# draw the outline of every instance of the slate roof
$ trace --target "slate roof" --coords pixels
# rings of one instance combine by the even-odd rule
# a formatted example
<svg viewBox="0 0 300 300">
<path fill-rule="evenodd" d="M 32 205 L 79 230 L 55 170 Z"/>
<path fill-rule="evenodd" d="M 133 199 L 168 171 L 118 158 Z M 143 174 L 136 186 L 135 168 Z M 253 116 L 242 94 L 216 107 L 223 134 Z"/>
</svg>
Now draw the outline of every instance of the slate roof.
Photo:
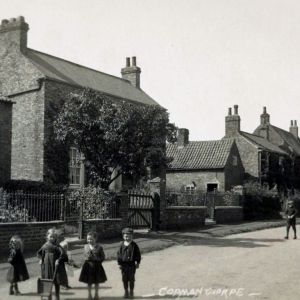
<svg viewBox="0 0 300 300">
<path fill-rule="evenodd" d="M 30 60 L 46 77 L 71 84 L 78 85 L 82 87 L 88 87 L 98 91 L 125 99 L 145 104 L 158 105 L 158 103 L 140 89 L 135 87 L 128 81 L 124 79 L 101 72 L 63 59 L 28 48 L 26 52 L 26 55 Z"/>
<path fill-rule="evenodd" d="M 287 153 L 278 146 L 270 142 L 264 138 L 260 136 L 252 134 L 246 132 L 240 131 L 240 134 L 258 146 L 270 151 L 280 154 L 285 155 L 287 155 Z"/>
<path fill-rule="evenodd" d="M 290 146 L 294 152 L 298 155 L 300 155 L 300 142 L 299 137 L 297 140 L 296 138 L 293 134 L 289 132 L 277 127 L 273 125 L 269 125 L 272 129 L 276 131 L 286 143 L 286 144 Z"/>
<path fill-rule="evenodd" d="M 172 157 L 173 161 L 169 164 L 168 169 L 175 170 L 190 170 L 213 169 L 223 169 L 225 166 L 232 146 L 234 142 L 234 139 L 225 139 L 227 140 L 205 141 L 192 141 L 188 143 L 185 147 L 178 148 L 177 143 L 173 144 L 167 144 L 167 157 Z"/>
</svg>

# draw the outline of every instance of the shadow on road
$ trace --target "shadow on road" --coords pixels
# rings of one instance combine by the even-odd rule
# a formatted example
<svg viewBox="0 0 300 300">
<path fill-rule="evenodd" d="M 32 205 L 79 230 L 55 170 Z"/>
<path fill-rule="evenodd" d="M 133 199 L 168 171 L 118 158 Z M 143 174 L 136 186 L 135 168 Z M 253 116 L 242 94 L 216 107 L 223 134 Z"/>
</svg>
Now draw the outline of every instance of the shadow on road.
<svg viewBox="0 0 300 300">
<path fill-rule="evenodd" d="M 189 246 L 195 246 L 200 245 L 198 246 L 221 247 L 232 247 L 251 248 L 264 247 L 268 247 L 272 246 L 272 243 L 284 242 L 284 239 L 265 238 L 226 238 L 207 235 L 203 234 L 199 234 L 196 232 L 175 232 L 171 233 L 164 237 L 178 244 Z"/>
</svg>

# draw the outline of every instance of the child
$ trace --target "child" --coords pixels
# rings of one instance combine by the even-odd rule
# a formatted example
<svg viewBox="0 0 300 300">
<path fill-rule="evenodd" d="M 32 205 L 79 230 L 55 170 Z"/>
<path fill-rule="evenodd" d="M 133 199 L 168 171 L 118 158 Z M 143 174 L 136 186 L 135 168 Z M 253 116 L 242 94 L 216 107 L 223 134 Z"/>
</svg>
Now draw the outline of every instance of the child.
<svg viewBox="0 0 300 300">
<path fill-rule="evenodd" d="M 82 267 L 81 273 L 80 274 L 79 281 L 83 282 L 88 284 L 88 299 L 91 300 L 92 298 L 91 290 L 92 288 L 92 284 L 95 284 L 95 300 L 99 299 L 98 291 L 99 287 L 99 283 L 104 283 L 107 279 L 106 274 L 102 265 L 102 263 L 105 259 L 105 255 L 102 247 L 96 242 L 97 236 L 95 232 L 89 232 L 87 235 L 87 244 L 84 248 L 84 253 L 85 261 Z"/>
<path fill-rule="evenodd" d="M 62 282 L 61 275 L 57 272 L 59 265 L 67 261 L 67 257 L 63 252 L 57 245 L 57 235 L 54 228 L 48 230 L 47 235 L 47 241 L 40 249 L 37 254 L 40 259 L 41 269 L 41 275 L 43 279 L 53 279 L 54 281 L 56 300 L 60 300 L 60 285 Z"/>
<path fill-rule="evenodd" d="M 296 218 L 297 210 L 295 209 L 293 201 L 288 201 L 288 206 L 286 210 L 287 222 L 287 234 L 285 238 L 286 239 L 290 238 L 289 237 L 289 231 L 291 226 L 292 226 L 294 233 L 294 239 L 297 239 L 296 232 Z"/>
<path fill-rule="evenodd" d="M 65 239 L 63 230 L 59 229 L 58 229 L 55 231 L 57 235 L 57 245 L 60 249 L 63 254 L 66 261 L 67 262 L 69 261 L 68 254 L 67 255 L 68 248 L 68 244 L 65 242 L 64 241 Z M 65 262 L 64 261 L 59 264 L 57 271 L 60 278 L 60 286 L 61 284 L 64 288 L 68 289 L 72 288 L 69 285 L 68 278 L 65 266 Z"/>
<path fill-rule="evenodd" d="M 28 280 L 29 276 L 28 272 L 22 252 L 23 252 L 23 245 L 22 241 L 20 237 L 16 235 L 15 235 L 10 239 L 9 246 L 9 256 L 8 261 L 11 265 L 7 275 L 7 281 L 11 283 L 10 284 L 9 295 L 19 295 L 20 293 L 17 282 Z"/>
<path fill-rule="evenodd" d="M 137 244 L 133 240 L 133 230 L 130 228 L 126 228 L 122 230 L 123 237 L 123 241 L 118 252 L 118 263 L 120 267 L 122 274 L 122 279 L 125 292 L 124 294 L 124 298 L 129 298 L 129 297 L 133 298 L 134 292 L 135 273 L 137 268 L 138 268 L 141 260 L 141 256 L 139 248 Z M 128 294 L 128 282 L 130 290 Z"/>
</svg>

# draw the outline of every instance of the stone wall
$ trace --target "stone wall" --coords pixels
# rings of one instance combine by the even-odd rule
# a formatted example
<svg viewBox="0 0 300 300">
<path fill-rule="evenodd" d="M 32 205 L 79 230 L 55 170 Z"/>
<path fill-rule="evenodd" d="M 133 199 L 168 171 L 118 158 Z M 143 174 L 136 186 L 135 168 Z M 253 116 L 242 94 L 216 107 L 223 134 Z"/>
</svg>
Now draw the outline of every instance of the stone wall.
<svg viewBox="0 0 300 300">
<path fill-rule="evenodd" d="M 207 190 L 207 183 L 213 183 L 218 184 L 218 191 L 225 191 L 225 181 L 224 174 L 223 170 L 214 170 L 192 171 L 172 171 L 168 170 L 166 176 L 166 182 L 167 188 L 174 189 L 179 189 L 183 186 L 190 184 L 194 181 L 197 186 L 197 190 Z"/>
<path fill-rule="evenodd" d="M 11 173 L 11 149 L 12 127 L 12 103 L 7 101 L 6 101 L 0 99 L 0 147 L 1 151 L 0 160 L 0 187 L 8 180 L 10 179 Z"/>
<path fill-rule="evenodd" d="M 169 207 L 165 209 L 164 214 L 164 221 L 161 225 L 161 229 L 177 229 L 196 228 L 204 225 L 205 223 L 206 207 L 200 206 L 172 206 L 174 207 Z"/>
<path fill-rule="evenodd" d="M 245 138 L 241 136 L 240 136 L 235 140 L 240 154 L 241 160 L 242 160 L 245 171 L 245 176 L 246 178 L 253 177 L 258 178 L 258 171 L 259 173 L 258 166 L 258 148 Z"/>
<path fill-rule="evenodd" d="M 8 250 L 8 246 L 10 238 L 14 235 L 19 235 L 22 239 L 24 243 L 25 251 L 36 251 L 45 243 L 46 239 L 46 234 L 47 230 L 53 227 L 59 228 L 63 228 L 63 222 L 59 221 L 55 221 L 51 222 L 38 222 L 26 223 L 22 222 L 14 223 L 0 223 L 0 237 L 1 235 L 0 244 L 0 254 L 7 255 Z"/>
<path fill-rule="evenodd" d="M 224 170 L 225 176 L 224 174 L 225 182 L 225 191 L 231 190 L 232 187 L 237 185 L 241 185 L 243 184 L 244 174 L 245 171 L 241 159 L 236 143 L 234 143 L 230 154 Z"/>
<path fill-rule="evenodd" d="M 244 217 L 243 216 L 243 208 L 240 206 L 217 206 L 219 207 L 215 207 L 214 218 L 214 219 L 216 222 L 217 223 L 234 223 L 243 221 Z"/>
</svg>

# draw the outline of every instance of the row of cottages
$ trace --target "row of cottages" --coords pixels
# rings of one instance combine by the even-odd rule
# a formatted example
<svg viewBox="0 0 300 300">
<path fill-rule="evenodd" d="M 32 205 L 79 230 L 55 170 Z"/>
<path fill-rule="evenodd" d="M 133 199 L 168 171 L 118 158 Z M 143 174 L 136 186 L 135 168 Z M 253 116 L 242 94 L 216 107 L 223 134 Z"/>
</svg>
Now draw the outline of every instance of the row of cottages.
<svg viewBox="0 0 300 300">
<path fill-rule="evenodd" d="M 84 87 L 88 87 L 109 97 L 115 101 L 123 100 L 142 105 L 159 105 L 156 101 L 146 94 L 140 87 L 140 77 L 141 69 L 137 66 L 135 57 L 126 59 L 126 67 L 121 69 L 122 78 L 110 75 L 27 47 L 27 34 L 29 27 L 22 16 L 8 20 L 2 20 L 0 27 L 0 93 L 2 97 L 0 101 L 0 144 L 1 148 L 0 165 L 0 185 L 9 179 L 24 180 L 69 184 L 73 186 L 79 186 L 84 184 L 84 167 L 80 159 L 80 155 L 76 149 L 65 149 L 55 142 L 53 134 L 53 121 L 57 112 L 57 107 L 61 106 L 65 98 L 71 93 L 80 93 Z M 121 178 L 115 185 L 116 189 L 120 188 Z"/>
<path fill-rule="evenodd" d="M 265 106 L 260 117 L 260 125 L 254 130 L 253 134 L 241 131 L 241 119 L 238 113 L 238 106 L 235 104 L 233 113 L 231 108 L 228 109 L 228 114 L 225 118 L 225 135 L 221 140 L 215 141 L 210 141 L 190 142 L 188 139 L 188 129 L 183 129 L 179 130 L 178 141 L 175 145 L 167 145 L 167 152 L 169 157 L 174 158 L 167 170 L 167 186 L 171 189 L 196 189 L 208 191 L 215 190 L 222 191 L 226 191 L 237 185 L 241 185 L 245 181 L 255 180 L 263 184 L 267 184 L 271 187 L 277 186 L 285 190 L 293 187 L 300 188 L 300 141 L 298 135 L 298 131 L 297 122 L 293 120 L 289 132 L 270 124 L 270 116 L 267 112 Z"/>
</svg>

